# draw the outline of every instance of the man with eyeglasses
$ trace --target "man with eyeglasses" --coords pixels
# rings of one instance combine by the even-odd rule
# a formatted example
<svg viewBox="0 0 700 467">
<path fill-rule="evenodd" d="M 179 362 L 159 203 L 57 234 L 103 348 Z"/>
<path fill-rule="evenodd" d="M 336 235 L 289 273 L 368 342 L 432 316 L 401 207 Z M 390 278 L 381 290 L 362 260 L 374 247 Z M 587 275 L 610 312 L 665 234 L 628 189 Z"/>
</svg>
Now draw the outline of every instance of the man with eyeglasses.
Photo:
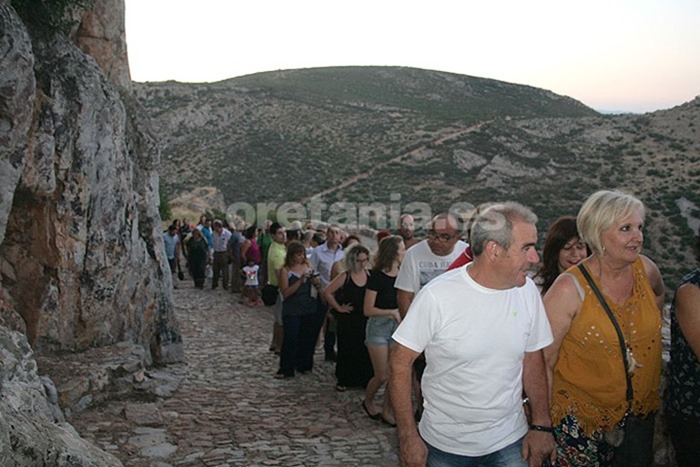
<svg viewBox="0 0 700 467">
<path fill-rule="evenodd" d="M 449 266 L 461 253 L 468 245 L 460 239 L 459 223 L 455 215 L 449 213 L 440 213 L 431 220 L 428 238 L 419 242 L 406 252 L 398 275 L 395 284 L 398 305 L 401 316 L 405 315 L 416 293 L 431 280 L 446 271 Z"/>
<path fill-rule="evenodd" d="M 396 343 L 390 357 L 390 395 L 397 423 L 402 466 L 441 466 L 501 465 L 511 467 L 539 467 L 545 459 L 554 462 L 555 447 L 549 410 L 549 397 L 542 350 L 554 340 L 537 287 L 527 274 L 538 261 L 536 217 L 531 210 L 517 203 L 509 202 L 490 206 L 478 215 L 472 227 L 471 238 L 474 260 L 467 265 L 445 273 L 428 284 L 417 294 L 406 316 L 392 336 Z M 423 380 L 425 411 L 418 427 L 412 412 L 411 389 L 411 365 L 423 351 L 426 356 L 427 364 Z M 528 424 L 522 405 L 523 388 L 529 399 L 532 421 Z"/>
</svg>

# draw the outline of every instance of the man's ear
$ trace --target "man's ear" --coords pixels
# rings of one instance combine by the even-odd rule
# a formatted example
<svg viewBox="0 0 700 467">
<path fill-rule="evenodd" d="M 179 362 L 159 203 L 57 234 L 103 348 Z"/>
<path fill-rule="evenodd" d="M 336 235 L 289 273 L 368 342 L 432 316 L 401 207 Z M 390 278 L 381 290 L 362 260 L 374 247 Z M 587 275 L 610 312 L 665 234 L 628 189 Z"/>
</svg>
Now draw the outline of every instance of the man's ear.
<svg viewBox="0 0 700 467">
<path fill-rule="evenodd" d="M 500 246 L 494 241 L 488 241 L 486 245 L 485 252 L 490 260 L 495 261 L 498 257 L 501 252 L 500 251 Z"/>
</svg>

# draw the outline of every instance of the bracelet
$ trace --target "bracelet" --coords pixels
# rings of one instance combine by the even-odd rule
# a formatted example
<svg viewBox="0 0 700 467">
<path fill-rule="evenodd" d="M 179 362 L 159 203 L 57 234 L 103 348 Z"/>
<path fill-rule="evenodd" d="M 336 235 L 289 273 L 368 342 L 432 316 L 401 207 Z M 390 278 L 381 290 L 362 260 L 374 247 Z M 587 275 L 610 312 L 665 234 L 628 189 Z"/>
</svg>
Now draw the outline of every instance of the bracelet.
<svg viewBox="0 0 700 467">
<path fill-rule="evenodd" d="M 529 425 L 529 430 L 540 431 L 542 432 L 553 433 L 553 428 L 539 425 Z"/>
</svg>

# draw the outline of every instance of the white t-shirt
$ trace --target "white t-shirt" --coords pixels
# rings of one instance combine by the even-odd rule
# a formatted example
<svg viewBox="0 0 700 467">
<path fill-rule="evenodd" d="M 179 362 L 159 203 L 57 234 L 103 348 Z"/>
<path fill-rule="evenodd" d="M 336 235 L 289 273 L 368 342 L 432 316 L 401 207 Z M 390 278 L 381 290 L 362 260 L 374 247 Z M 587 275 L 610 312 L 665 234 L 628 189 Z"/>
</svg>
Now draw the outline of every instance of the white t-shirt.
<svg viewBox="0 0 700 467">
<path fill-rule="evenodd" d="M 255 265 L 251 266 L 246 265 L 241 269 L 244 271 L 246 280 L 245 281 L 245 286 L 258 286 L 259 284 L 258 279 L 259 265 Z"/>
<path fill-rule="evenodd" d="M 424 410 L 419 427 L 420 432 L 425 441 L 443 451 L 466 456 L 482 456 L 497 451 L 521 438 L 527 431 L 527 424 L 522 405 L 522 377 L 524 353 L 538 350 L 553 342 L 551 329 L 537 288 L 529 277 L 524 286 L 505 290 L 488 289 L 476 283 L 467 272 L 468 265 L 445 273 L 431 282 L 417 294 L 406 316 L 392 337 L 400 344 L 417 352 L 425 352 L 427 365 L 421 383 L 424 400 Z"/>
<path fill-rule="evenodd" d="M 432 253 L 428 244 L 427 240 L 423 240 L 407 250 L 401 265 L 395 284 L 395 288 L 409 292 L 416 293 L 431 280 L 445 272 L 451 263 L 462 254 L 467 245 L 466 243 L 460 240 L 456 244 L 451 254 L 444 256 L 438 256 Z"/>
</svg>

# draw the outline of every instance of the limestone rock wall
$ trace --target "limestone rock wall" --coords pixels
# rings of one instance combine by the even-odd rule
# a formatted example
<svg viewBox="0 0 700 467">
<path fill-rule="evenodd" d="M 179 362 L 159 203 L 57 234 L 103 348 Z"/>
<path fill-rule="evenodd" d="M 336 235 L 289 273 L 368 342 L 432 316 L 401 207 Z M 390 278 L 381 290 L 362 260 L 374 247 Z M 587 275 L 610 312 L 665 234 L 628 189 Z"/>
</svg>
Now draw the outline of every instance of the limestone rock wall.
<svg viewBox="0 0 700 467">
<path fill-rule="evenodd" d="M 57 405 L 55 390 L 49 380 L 38 376 L 36 364 L 30 347 L 22 334 L 0 327 L 0 350 L 2 354 L 2 366 L 0 366 L 0 391 L 3 396 L 0 400 L 0 466 L 95 466 L 106 467 L 123 465 L 119 460 L 82 439 L 69 424 L 65 422 Z M 53 394 L 53 398 L 47 398 L 47 394 Z"/>
<path fill-rule="evenodd" d="M 74 39 L 77 45 L 87 54 L 96 60 L 109 81 L 127 89 L 131 89 L 131 83 L 125 35 L 125 12 L 123 0 L 101 0 L 95 2 L 92 9 L 83 13 L 79 23 Z"/>
<path fill-rule="evenodd" d="M 147 344 L 157 362 L 177 360 L 179 337 L 173 316 L 168 269 L 161 238 L 161 222 L 157 210 L 159 152 L 138 104 L 120 84 L 126 73 L 110 65 L 117 83 L 111 82 L 93 57 L 87 55 L 66 36 L 58 35 L 48 40 L 31 38 L 6 1 L 2 9 L 2 42 L 6 48 L 0 73 L 3 95 L 0 118 L 2 183 L 0 197 L 0 278 L 4 295 L 11 308 L 23 318 L 29 343 L 39 351 L 72 351 L 128 340 Z M 95 2 L 96 11 L 121 2 L 122 15 L 116 15 L 123 24 L 123 2 L 104 0 Z M 101 63 L 113 64 L 102 55 Z M 83 15 L 95 22 L 93 13 Z M 5 308 L 4 319 L 11 321 Z"/>
<path fill-rule="evenodd" d="M 46 397 L 60 398 L 52 384 L 42 384 L 36 374 L 45 374 L 46 368 L 37 369 L 35 354 L 53 356 L 124 343 L 142 346 L 144 365 L 183 361 L 181 337 L 173 312 L 170 275 L 163 247 L 158 209 L 158 181 L 159 151 L 141 107 L 131 96 L 124 30 L 124 0 L 96 0 L 91 11 L 76 12 L 82 22 L 69 34 L 43 36 L 26 27 L 8 0 L 0 0 L 0 397 L 0 465 L 120 465 L 112 457 L 91 450 L 60 418 L 61 410 Z"/>
</svg>

